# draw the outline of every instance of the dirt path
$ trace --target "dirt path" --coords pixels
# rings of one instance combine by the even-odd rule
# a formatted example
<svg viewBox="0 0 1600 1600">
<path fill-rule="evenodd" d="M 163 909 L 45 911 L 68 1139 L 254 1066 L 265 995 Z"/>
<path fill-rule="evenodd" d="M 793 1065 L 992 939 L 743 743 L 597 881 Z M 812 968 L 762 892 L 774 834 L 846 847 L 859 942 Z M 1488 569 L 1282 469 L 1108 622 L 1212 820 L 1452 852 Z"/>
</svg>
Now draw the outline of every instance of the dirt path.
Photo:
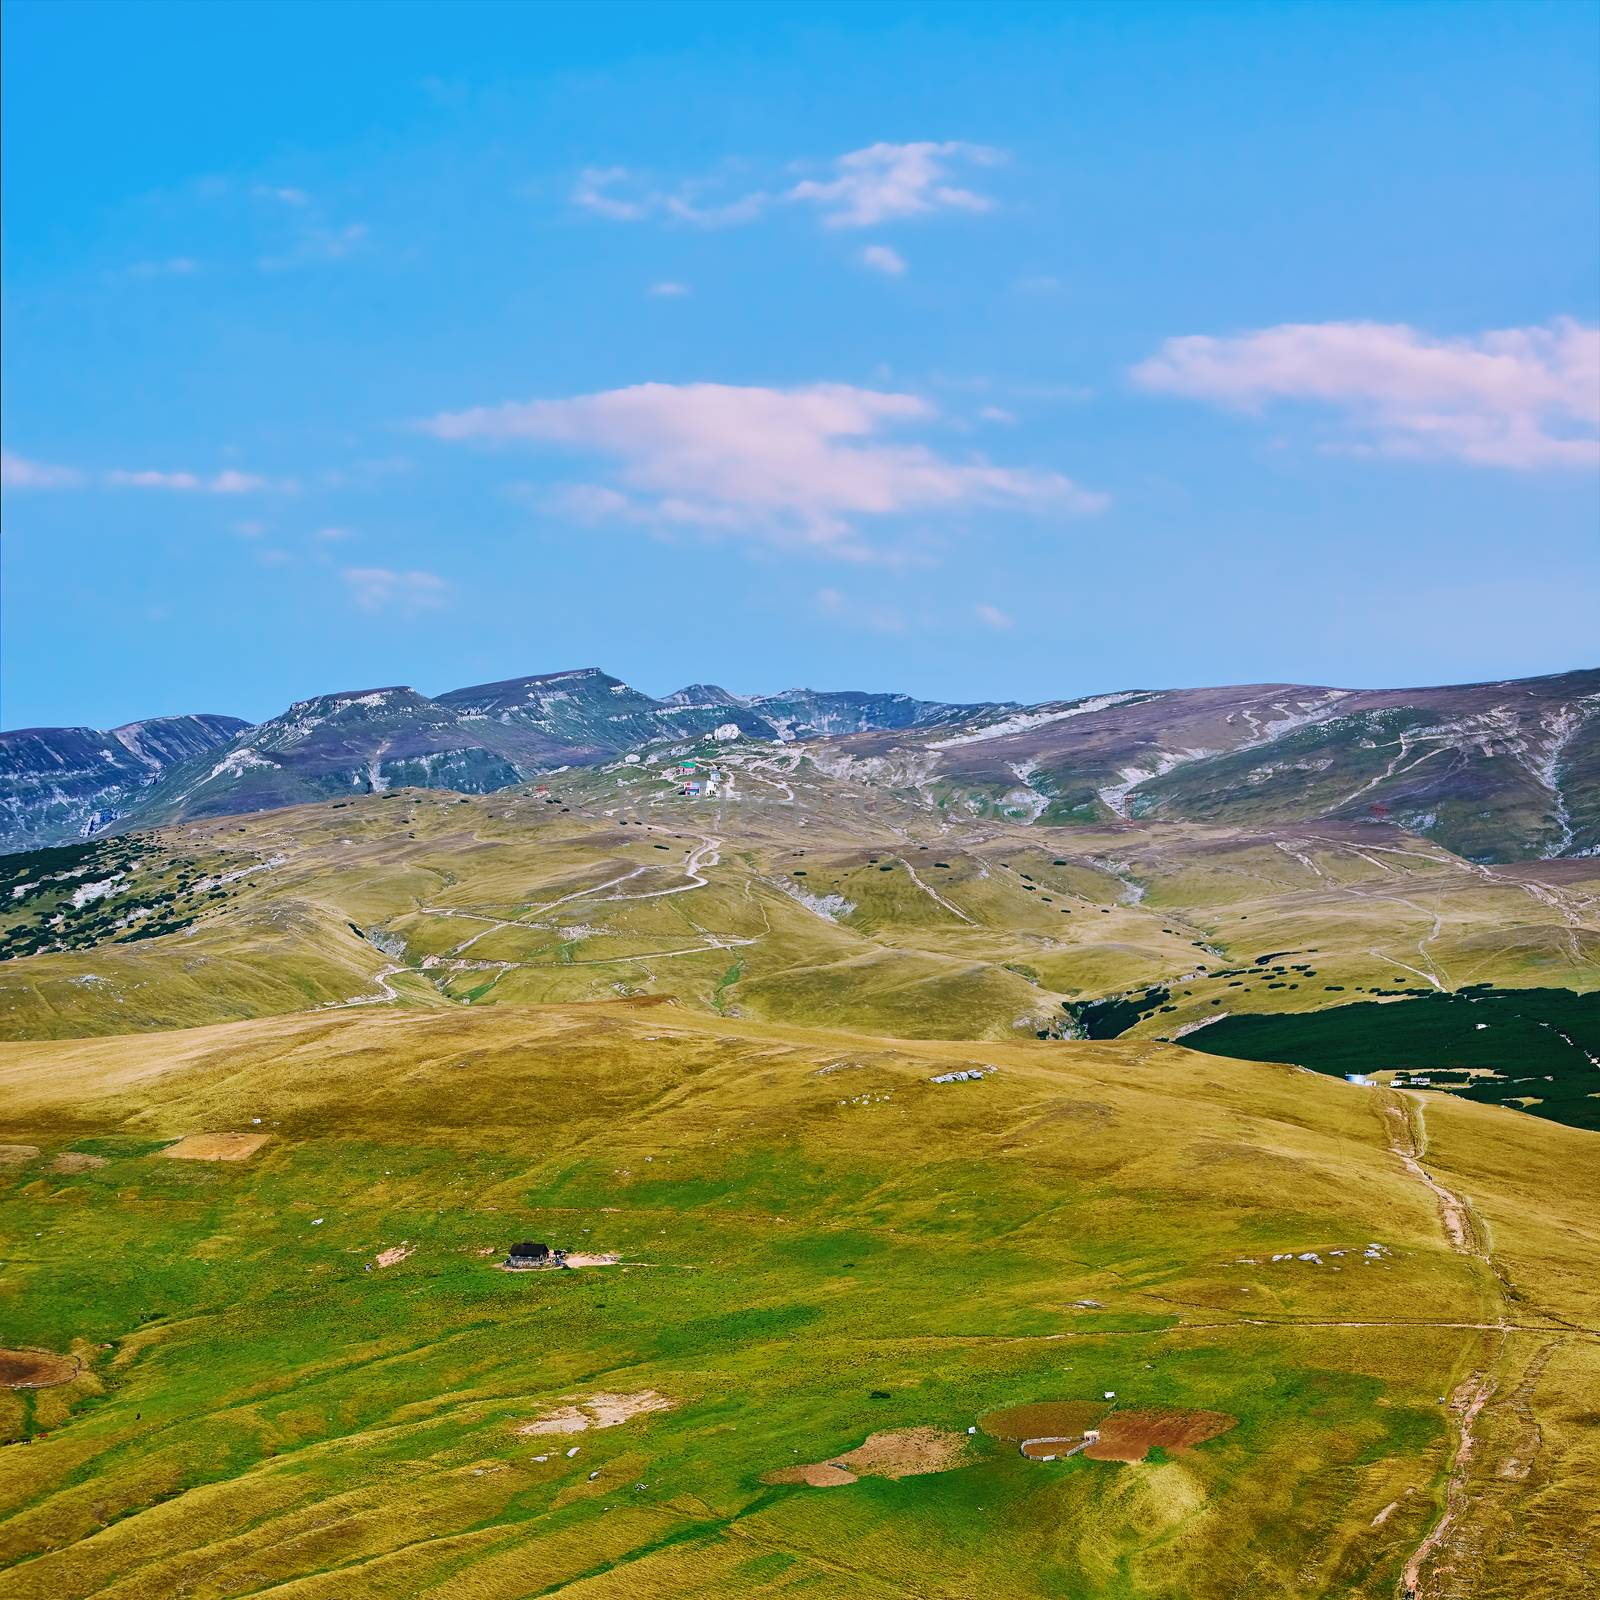
<svg viewBox="0 0 1600 1600">
<path fill-rule="evenodd" d="M 1194 1333 L 1211 1333 L 1246 1330 L 1346 1329 L 1350 1330 L 1403 1329 L 1538 1334 L 1588 1338 L 1600 1343 L 1600 1331 L 1551 1323 L 1490 1322 L 1423 1318 L 1358 1320 L 1280 1317 L 1198 1322 L 1178 1322 L 1150 1328 L 1088 1329 L 1024 1335 L 980 1334 L 920 1335 L 896 1340 L 901 1344 L 944 1344 L 978 1346 L 1092 1340 L 1155 1338 Z"/>
<path fill-rule="evenodd" d="M 1475 1429 L 1478 1417 L 1496 1389 L 1494 1379 L 1488 1371 L 1475 1370 L 1452 1393 L 1449 1409 L 1457 1431 L 1457 1441 L 1446 1482 L 1444 1507 L 1435 1523 L 1406 1563 L 1399 1588 L 1404 1600 L 1422 1600 L 1426 1570 L 1449 1549 L 1473 1503 L 1469 1487 L 1472 1460 L 1477 1444 Z M 1441 1220 L 1455 1252 L 1483 1262 L 1502 1306 L 1502 1321 L 1491 1328 L 1502 1335 L 1502 1352 L 1509 1327 L 1503 1316 L 1506 1306 L 1503 1283 L 1492 1259 L 1485 1231 L 1476 1224 L 1467 1202 L 1435 1178 L 1421 1163 L 1426 1151 L 1426 1125 L 1422 1097 L 1388 1090 L 1383 1104 L 1384 1124 L 1390 1148 L 1408 1171 L 1427 1187 L 1438 1203 Z"/>
<path fill-rule="evenodd" d="M 1408 1172 L 1425 1185 L 1438 1201 L 1442 1221 L 1455 1251 L 1483 1261 L 1494 1272 L 1487 1247 L 1481 1240 L 1466 1202 L 1435 1179 L 1422 1164 L 1421 1158 L 1427 1148 L 1423 1106 L 1420 1096 L 1385 1090 L 1383 1106 L 1384 1123 L 1390 1149 L 1397 1155 Z"/>
<path fill-rule="evenodd" d="M 1420 1600 L 1424 1568 L 1433 1556 L 1444 1549 L 1470 1505 L 1468 1481 L 1471 1460 L 1476 1444 L 1474 1429 L 1478 1416 L 1494 1391 L 1494 1383 L 1486 1373 L 1475 1372 L 1461 1382 L 1451 1397 L 1450 1409 L 1458 1425 L 1458 1443 L 1447 1482 L 1445 1510 L 1406 1564 L 1401 1581 L 1401 1593 L 1405 1600 Z"/>
<path fill-rule="evenodd" d="M 977 926 L 973 919 L 943 897 L 927 883 L 920 879 L 908 860 L 903 857 L 898 857 L 900 864 L 904 866 L 913 883 L 937 903 L 968 925 Z"/>
<path fill-rule="evenodd" d="M 759 936 L 750 938 L 718 937 L 707 934 L 709 942 L 705 945 L 665 950 L 651 950 L 608 958 L 590 958 L 568 962 L 533 962 L 505 963 L 507 967 L 545 969 L 640 963 L 673 957 L 702 954 L 714 951 L 723 951 L 759 943 Z"/>
<path fill-rule="evenodd" d="M 792 787 L 782 778 L 776 776 L 768 777 L 763 775 L 764 771 L 771 771 L 775 773 L 779 770 L 775 761 L 758 760 L 747 764 L 744 768 L 745 775 L 776 788 L 781 791 L 783 802 L 792 805 L 796 803 L 796 798 Z M 785 770 L 792 773 L 794 769 L 792 764 Z"/>
<path fill-rule="evenodd" d="M 377 993 L 329 1003 L 320 1009 L 345 1008 L 399 1000 L 401 996 L 388 981 L 391 976 L 407 969 L 403 964 L 393 963 L 382 968 L 372 976 L 377 989 Z"/>
<path fill-rule="evenodd" d="M 573 891 L 554 900 L 530 907 L 516 918 L 496 919 L 463 910 L 418 906 L 420 914 L 481 920 L 490 924 L 449 950 L 448 955 L 456 958 L 478 941 L 499 930 L 527 926 L 529 919 L 540 917 L 560 906 L 588 898 L 610 901 L 646 900 L 684 893 L 708 885 L 702 870 L 719 864 L 722 839 L 711 835 L 697 835 L 701 842 L 684 858 L 683 870 L 687 881 L 664 889 L 629 893 L 606 894 L 602 892 L 653 870 L 653 866 L 640 866 L 586 889 Z M 650 824 L 650 831 L 662 832 L 666 830 Z M 388 971 L 403 970 L 397 966 Z"/>
</svg>

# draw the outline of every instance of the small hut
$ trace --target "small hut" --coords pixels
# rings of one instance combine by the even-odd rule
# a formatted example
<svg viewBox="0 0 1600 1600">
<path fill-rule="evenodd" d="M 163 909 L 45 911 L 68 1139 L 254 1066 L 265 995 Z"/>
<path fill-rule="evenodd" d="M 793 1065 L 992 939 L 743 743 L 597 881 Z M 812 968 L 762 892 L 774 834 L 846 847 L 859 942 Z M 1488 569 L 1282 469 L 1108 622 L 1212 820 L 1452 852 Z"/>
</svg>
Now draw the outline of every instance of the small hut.
<svg viewBox="0 0 1600 1600">
<path fill-rule="evenodd" d="M 529 1270 L 564 1266 L 566 1251 L 559 1249 L 553 1249 L 542 1242 L 520 1242 L 512 1245 L 504 1265 L 509 1270 Z"/>
</svg>

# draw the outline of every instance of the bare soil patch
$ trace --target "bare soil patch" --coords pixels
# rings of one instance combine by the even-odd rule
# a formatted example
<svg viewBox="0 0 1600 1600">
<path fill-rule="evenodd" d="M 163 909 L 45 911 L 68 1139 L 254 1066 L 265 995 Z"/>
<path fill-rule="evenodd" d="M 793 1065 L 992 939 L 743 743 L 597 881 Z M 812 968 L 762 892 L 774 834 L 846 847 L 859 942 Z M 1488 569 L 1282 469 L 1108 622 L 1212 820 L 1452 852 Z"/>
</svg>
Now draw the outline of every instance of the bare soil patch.
<svg viewBox="0 0 1600 1600">
<path fill-rule="evenodd" d="M 618 1426 L 640 1415 L 671 1409 L 678 1403 L 652 1389 L 628 1393 L 601 1392 L 573 1399 L 528 1422 L 517 1425 L 515 1432 L 523 1435 L 569 1433 Z"/>
<path fill-rule="evenodd" d="M 51 1165 L 51 1171 L 63 1174 L 74 1174 L 102 1168 L 108 1164 L 107 1159 L 90 1153 L 67 1151 L 57 1155 Z"/>
<path fill-rule="evenodd" d="M 81 1363 L 74 1357 L 36 1349 L 0 1349 L 0 1386 L 16 1389 L 27 1389 L 51 1387 L 71 1382 L 78 1374 Z"/>
<path fill-rule="evenodd" d="M 403 1241 L 401 1244 L 379 1252 L 375 1258 L 375 1263 L 380 1269 L 397 1264 L 405 1260 L 415 1252 L 415 1247 Z"/>
<path fill-rule="evenodd" d="M 882 1476 L 894 1479 L 950 1470 L 961 1464 L 967 1450 L 966 1436 L 925 1426 L 874 1433 L 859 1447 L 834 1459 L 834 1463 L 858 1474 Z"/>
<path fill-rule="evenodd" d="M 858 1481 L 855 1473 L 831 1463 L 815 1463 L 778 1469 L 764 1475 L 762 1481 L 769 1484 L 803 1483 L 813 1487 L 825 1487 L 840 1486 Z"/>
<path fill-rule="evenodd" d="M 569 1253 L 565 1258 L 565 1265 L 570 1268 L 582 1268 L 601 1267 L 619 1264 L 622 1257 L 615 1253 Z"/>
<path fill-rule="evenodd" d="M 894 1479 L 947 1471 L 963 1464 L 968 1449 L 966 1436 L 927 1426 L 878 1432 L 870 1435 L 862 1445 L 825 1461 L 780 1468 L 764 1475 L 763 1482 L 774 1484 L 803 1483 L 813 1487 L 833 1487 L 855 1482 L 861 1476 L 879 1476 Z"/>
<path fill-rule="evenodd" d="M 1099 1425 L 1100 1437 L 1081 1452 L 1090 1459 L 1129 1462 L 1142 1461 L 1154 1445 L 1181 1452 L 1236 1427 L 1237 1419 L 1229 1414 L 1207 1410 L 1150 1409 L 1142 1410 L 1112 1411 Z"/>
<path fill-rule="evenodd" d="M 166 1158 L 215 1161 L 237 1161 L 246 1159 L 264 1145 L 270 1136 L 264 1134 L 216 1133 L 212 1134 L 192 1134 L 161 1150 L 159 1154 Z"/>
<path fill-rule="evenodd" d="M 0 1144 L 0 1167 L 21 1165 L 37 1157 L 40 1153 L 39 1148 L 30 1145 L 18 1144 Z"/>
</svg>

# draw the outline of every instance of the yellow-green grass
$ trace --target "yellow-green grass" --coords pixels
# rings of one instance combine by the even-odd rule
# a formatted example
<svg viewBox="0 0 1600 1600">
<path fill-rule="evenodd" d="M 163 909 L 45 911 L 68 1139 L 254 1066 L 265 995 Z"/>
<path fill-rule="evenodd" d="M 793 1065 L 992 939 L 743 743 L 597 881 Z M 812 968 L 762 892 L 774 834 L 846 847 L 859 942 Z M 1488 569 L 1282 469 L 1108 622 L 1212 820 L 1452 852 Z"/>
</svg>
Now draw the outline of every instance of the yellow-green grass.
<svg viewBox="0 0 1600 1600">
<path fill-rule="evenodd" d="M 1593 988 L 1600 965 L 1600 866 L 1479 868 L 1403 836 L 1331 831 L 1261 835 L 1191 825 L 1032 829 L 988 821 L 957 826 L 891 796 L 852 793 L 832 778 L 791 776 L 800 803 L 660 800 L 661 783 L 628 770 L 572 777 L 568 811 L 527 793 L 471 798 L 413 791 L 190 825 L 161 836 L 182 856 L 276 864 L 231 886 L 232 897 L 177 935 L 0 964 L 0 1030 L 13 1037 L 57 1037 L 191 1025 L 379 997 L 378 974 L 413 1003 L 495 1005 L 660 994 L 715 1012 L 929 1037 L 1008 1038 L 1061 1029 L 1064 1002 L 1166 985 L 1173 1010 L 1148 1016 L 1136 1031 L 1167 1038 L 1223 1012 L 1315 1008 L 1376 988 L 1480 982 Z M 1215 975 L 1275 951 L 1304 952 L 1315 973 Z M 703 884 L 685 874 L 696 850 Z"/>
<path fill-rule="evenodd" d="M 10 1431 L 34 1442 L 0 1454 L 0 1585 L 16 1596 L 319 1595 L 969 1595 L 990 1590 L 1065 1596 L 1386 1595 L 1438 1512 L 1453 1438 L 1441 1401 L 1469 1371 L 1501 1375 L 1484 1438 L 1540 1426 L 1534 1548 L 1518 1550 L 1525 1590 L 1506 1588 L 1516 1520 L 1493 1499 L 1476 1558 L 1485 1593 L 1551 1592 L 1570 1570 L 1560 1532 L 1585 1516 L 1583 1429 L 1564 1379 L 1594 1372 L 1593 1136 L 1474 1106 L 1427 1104 L 1430 1170 L 1468 1195 L 1494 1244 L 1494 1267 L 1451 1246 L 1434 1195 L 1390 1148 L 1381 1096 L 1291 1069 L 1236 1063 L 1150 1043 L 943 1043 L 713 1017 L 688 1005 L 500 1006 L 356 1009 L 136 1037 L 0 1045 L 0 1138 L 42 1153 L 5 1173 L 0 1321 L 10 1343 L 82 1351 L 90 1366 L 74 1388 L 0 1398 Z M 978 1435 L 972 1465 L 940 1475 L 819 1490 L 761 1483 L 771 1468 L 828 1458 L 891 1426 L 965 1429 L 995 1406 L 1111 1390 L 1122 1404 L 1220 1409 L 1240 1419 L 1221 1439 L 1143 1463 L 1031 1462 Z M 573 1438 L 578 1457 L 513 1429 L 569 1395 L 650 1388 L 674 1398 L 676 1409 Z M 497 1255 L 522 1236 L 621 1255 L 628 1266 L 579 1272 L 504 1275 Z M 163 1141 L 221 1130 L 269 1132 L 268 1145 L 243 1163 L 161 1161 Z M 107 1162 L 84 1173 L 52 1172 L 54 1156 L 75 1147 Z M 379 1251 L 406 1241 L 414 1255 L 368 1272 Z M 994 1067 L 982 1080 L 933 1084 L 934 1075 Z M 1527 1367 L 1545 1351 L 1545 1378 L 1521 1390 Z"/>
</svg>

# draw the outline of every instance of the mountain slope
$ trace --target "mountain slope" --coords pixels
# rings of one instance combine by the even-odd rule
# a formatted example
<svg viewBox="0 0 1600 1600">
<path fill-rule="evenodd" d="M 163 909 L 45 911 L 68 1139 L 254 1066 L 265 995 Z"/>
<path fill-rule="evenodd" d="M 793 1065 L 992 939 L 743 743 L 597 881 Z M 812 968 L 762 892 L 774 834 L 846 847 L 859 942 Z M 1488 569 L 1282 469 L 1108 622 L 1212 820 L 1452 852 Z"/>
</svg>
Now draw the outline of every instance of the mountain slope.
<svg viewBox="0 0 1600 1600">
<path fill-rule="evenodd" d="M 938 703 L 899 694 L 793 689 L 765 696 L 740 696 L 714 684 L 693 684 L 659 700 L 594 667 L 459 688 L 431 698 L 404 687 L 315 697 L 252 729 L 226 718 L 165 719 L 103 734 L 78 728 L 0 735 L 0 850 L 60 842 L 115 823 L 124 829 L 198 815 L 225 815 L 408 785 L 485 793 L 552 771 L 717 736 L 786 745 L 802 740 L 819 769 L 960 813 L 1057 824 L 1150 818 L 1258 826 L 1330 819 L 1392 821 L 1476 861 L 1552 858 L 1600 849 L 1600 670 L 1497 683 L 1389 690 L 1267 684 L 1169 690 L 1136 689 L 1032 705 Z"/>
<path fill-rule="evenodd" d="M 694 684 L 656 700 L 596 667 L 463 688 L 437 696 L 437 702 L 469 717 L 485 719 L 508 731 L 483 736 L 514 739 L 524 731 L 562 751 L 558 759 L 577 764 L 602 760 L 657 740 L 698 737 L 730 724 L 750 738 L 787 741 L 929 725 L 989 712 L 993 707 L 919 701 L 908 695 L 798 688 L 767 696 L 738 696 L 717 685 Z"/>
<path fill-rule="evenodd" d="M 497 749 L 487 745 L 467 719 L 403 686 L 322 696 L 293 704 L 283 715 L 242 731 L 222 752 L 213 752 L 173 770 L 142 799 L 135 814 L 141 824 L 240 813 L 408 786 L 486 792 L 520 782 L 523 773 Z"/>
<path fill-rule="evenodd" d="M 175 766 L 218 749 L 248 725 L 238 718 L 212 715 L 158 717 L 105 731 L 83 728 L 33 728 L 0 733 L 0 839 L 7 850 L 21 850 L 84 836 L 116 818 L 142 792 Z"/>
<path fill-rule="evenodd" d="M 659 700 L 594 667 L 464 687 L 430 698 L 402 686 L 316 696 L 255 727 L 233 718 L 177 718 L 134 724 L 106 735 L 89 729 L 35 729 L 0 735 L 0 852 L 64 842 L 111 826 L 148 826 L 188 817 L 236 814 L 405 786 L 485 792 L 514 785 L 541 771 L 599 763 L 644 746 L 700 737 L 730 727 L 747 738 L 780 742 L 875 729 L 931 725 L 994 709 L 919 701 L 907 695 L 797 689 L 766 697 L 740 697 L 716 686 L 696 685 Z"/>
<path fill-rule="evenodd" d="M 560 763 L 584 764 L 602 760 L 652 741 L 698 735 L 730 721 L 754 738 L 775 737 L 772 727 L 729 695 L 726 702 L 659 701 L 595 667 L 458 689 L 437 697 L 440 704 L 494 726 L 483 737 L 514 741 L 525 735 L 547 743 Z"/>
<path fill-rule="evenodd" d="M 1356 691 L 1318 686 L 1266 685 L 1163 691 L 1138 690 L 1024 708 L 924 735 L 872 733 L 839 742 L 834 758 L 842 767 L 878 773 L 890 785 L 915 786 L 973 808 L 1056 823 L 1142 817 L 1251 824 L 1366 817 L 1393 821 L 1475 860 L 1547 858 L 1593 848 L 1600 817 L 1591 769 L 1600 763 L 1600 671 L 1590 670 L 1537 679 L 1405 690 Z"/>
</svg>

